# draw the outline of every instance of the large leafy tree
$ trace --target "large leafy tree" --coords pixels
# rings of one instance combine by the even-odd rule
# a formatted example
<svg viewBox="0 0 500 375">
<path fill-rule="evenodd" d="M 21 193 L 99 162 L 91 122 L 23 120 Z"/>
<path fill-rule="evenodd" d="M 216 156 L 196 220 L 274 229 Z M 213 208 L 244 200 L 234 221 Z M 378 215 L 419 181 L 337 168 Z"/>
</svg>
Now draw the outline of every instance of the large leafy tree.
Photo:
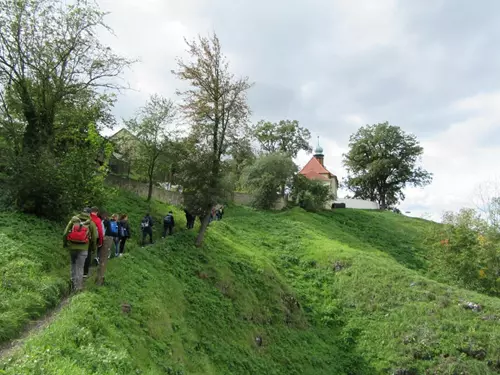
<svg viewBox="0 0 500 375">
<path fill-rule="evenodd" d="M 157 95 L 152 95 L 144 107 L 141 108 L 135 118 L 125 121 L 127 128 L 137 137 L 140 145 L 137 154 L 137 159 L 134 163 L 138 169 L 138 173 L 146 176 L 148 183 L 148 194 L 147 201 L 151 200 L 154 182 L 157 174 L 159 161 L 162 155 L 166 155 L 169 144 L 176 133 L 174 125 L 176 114 L 174 103 L 170 100 Z"/>
<path fill-rule="evenodd" d="M 192 162 L 185 165 L 202 174 L 192 181 L 192 185 L 184 184 L 186 195 L 189 195 L 191 204 L 195 204 L 201 214 L 204 218 L 196 242 L 197 246 L 201 246 L 209 221 L 210 210 L 220 197 L 221 193 L 222 168 L 221 161 L 222 157 L 228 153 L 229 145 L 237 143 L 246 134 L 250 109 L 247 103 L 247 91 L 251 86 L 247 77 L 236 78 L 230 71 L 228 62 L 222 51 L 220 42 L 215 33 L 209 37 L 199 37 L 192 41 L 186 41 L 191 60 L 178 59 L 178 70 L 173 72 L 178 78 L 188 83 L 190 87 L 186 90 L 178 92 L 183 99 L 181 107 L 186 117 L 192 125 L 191 129 L 192 137 L 198 142 L 191 156 Z M 197 190 L 204 193 L 191 194 Z M 199 171 L 200 163 L 205 167 Z"/>
<path fill-rule="evenodd" d="M 54 0 L 0 0 L 0 135 L 6 142 L 8 184 L 12 197 L 20 208 L 41 215 L 58 216 L 87 201 L 89 196 L 95 196 L 93 204 L 100 199 L 96 196 L 99 180 L 91 176 L 101 176 L 105 173 L 104 168 L 98 169 L 96 162 L 105 146 L 97 131 L 104 125 L 111 125 L 114 120 L 109 111 L 114 101 L 114 92 L 124 86 L 119 80 L 121 72 L 132 62 L 117 55 L 98 39 L 98 29 L 108 29 L 104 22 L 104 15 L 94 3 L 84 0 L 77 0 L 67 3 Z"/>
<path fill-rule="evenodd" d="M 274 153 L 278 152 L 287 154 L 293 157 L 296 157 L 299 151 L 303 150 L 310 153 L 313 150 L 309 144 L 310 137 L 310 133 L 308 129 L 299 126 L 299 122 L 295 120 L 282 120 L 277 123 L 274 123 L 266 121 L 260 121 L 253 129 L 253 134 L 259 143 L 262 150 L 268 153 Z"/>
<path fill-rule="evenodd" d="M 103 20 L 105 13 L 101 11 L 91 2 L 84 0 L 77 0 L 68 4 L 55 0 L 0 0 L 0 96 L 4 117 L 12 119 L 17 118 L 22 120 L 24 126 L 22 146 L 32 152 L 51 144 L 55 139 L 57 127 L 66 127 L 67 116 L 64 116 L 64 108 L 77 106 L 84 101 L 109 103 L 110 97 L 103 93 L 107 89 L 114 90 L 122 87 L 117 78 L 130 61 L 117 55 L 108 47 L 102 44 L 97 35 L 98 28 L 107 28 Z"/>
<path fill-rule="evenodd" d="M 423 153 L 423 149 L 414 135 L 405 133 L 400 127 L 390 125 L 386 122 L 360 128 L 357 132 L 350 137 L 349 150 L 344 156 L 344 164 L 348 171 L 348 175 L 344 182 L 346 187 L 353 192 L 355 198 L 367 199 L 378 202 L 382 209 L 392 206 L 405 198 L 403 190 L 407 186 L 424 186 L 432 182 L 432 174 L 417 165 Z"/>
</svg>

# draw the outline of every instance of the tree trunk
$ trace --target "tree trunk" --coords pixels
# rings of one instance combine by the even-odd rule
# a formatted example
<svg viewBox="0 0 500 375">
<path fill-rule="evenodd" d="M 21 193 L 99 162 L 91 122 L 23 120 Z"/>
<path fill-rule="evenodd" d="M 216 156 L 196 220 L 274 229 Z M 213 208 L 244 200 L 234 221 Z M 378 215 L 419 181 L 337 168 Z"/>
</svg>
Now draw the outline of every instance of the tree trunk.
<svg viewBox="0 0 500 375">
<path fill-rule="evenodd" d="M 204 236 L 208 227 L 210 218 L 210 211 L 205 217 L 201 225 L 197 238 L 195 243 L 196 247 L 201 247 L 203 243 L 204 239 Z"/>
<path fill-rule="evenodd" d="M 147 202 L 149 202 L 150 201 L 152 197 L 153 187 L 153 177 L 151 176 L 149 176 L 149 180 L 148 193 Z"/>
</svg>

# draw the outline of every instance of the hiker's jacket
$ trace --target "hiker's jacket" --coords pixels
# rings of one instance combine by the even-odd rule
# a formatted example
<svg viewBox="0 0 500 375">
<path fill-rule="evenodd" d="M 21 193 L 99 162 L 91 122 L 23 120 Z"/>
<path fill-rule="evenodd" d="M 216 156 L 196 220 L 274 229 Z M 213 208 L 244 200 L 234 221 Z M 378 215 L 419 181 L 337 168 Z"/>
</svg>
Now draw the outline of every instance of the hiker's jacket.
<svg viewBox="0 0 500 375">
<path fill-rule="evenodd" d="M 125 238 L 129 238 L 131 237 L 131 233 L 130 226 L 128 220 L 123 220 L 119 221 L 119 229 L 120 237 L 122 237 L 121 233 L 121 229 L 122 227 L 125 228 L 126 234 Z"/>
<path fill-rule="evenodd" d="M 63 243 L 65 247 L 72 251 L 86 251 L 88 250 L 95 251 L 98 238 L 98 230 L 96 225 L 91 219 L 90 215 L 85 213 L 81 213 L 71 218 L 64 232 Z M 74 243 L 67 241 L 67 237 L 68 233 L 72 230 L 73 225 L 81 222 L 88 224 L 89 228 L 89 233 L 90 235 L 88 244 L 82 244 Z"/>
<path fill-rule="evenodd" d="M 154 224 L 153 221 L 152 217 L 149 215 L 147 216 L 145 216 L 142 221 L 144 221 L 143 222 L 147 220 L 149 224 L 149 226 L 145 228 L 142 228 L 143 231 L 152 231 L 152 228 Z"/>
<path fill-rule="evenodd" d="M 171 218 L 171 220 L 168 224 L 164 219 L 164 227 L 166 228 L 170 227 L 174 227 L 175 225 L 174 217 L 173 215 L 169 213 L 170 214 L 166 214 Z"/>
<path fill-rule="evenodd" d="M 112 232 L 111 227 L 111 221 L 113 220 L 108 220 L 106 219 L 102 221 L 105 229 L 104 235 L 106 236 L 115 237 L 119 237 L 119 233 L 120 229 L 119 227 L 119 223 L 115 221 L 117 225 L 117 232 L 115 233 Z"/>
<path fill-rule="evenodd" d="M 98 234 L 98 247 L 102 246 L 103 244 L 104 235 L 103 231 L 103 227 L 101 219 L 98 217 L 96 213 L 91 213 L 90 216 L 91 220 L 93 221 L 97 228 Z"/>
</svg>

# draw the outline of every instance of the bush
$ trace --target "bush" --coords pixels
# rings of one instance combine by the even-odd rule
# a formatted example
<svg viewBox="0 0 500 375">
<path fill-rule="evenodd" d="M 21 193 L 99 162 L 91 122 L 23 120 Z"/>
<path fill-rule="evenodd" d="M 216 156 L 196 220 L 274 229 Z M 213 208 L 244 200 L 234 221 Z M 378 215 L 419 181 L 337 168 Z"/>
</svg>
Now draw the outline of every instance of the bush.
<svg viewBox="0 0 500 375">
<path fill-rule="evenodd" d="M 293 174 L 296 172 L 297 168 L 290 156 L 279 153 L 272 153 L 261 156 L 253 164 L 244 169 L 242 177 L 242 186 L 248 186 L 254 197 L 253 204 L 256 208 L 267 209 L 272 209 L 279 196 L 280 188 L 283 192 L 286 186 L 290 184 Z"/>
<path fill-rule="evenodd" d="M 495 227 L 490 225 L 478 215 L 474 209 L 463 209 L 457 213 L 446 213 L 443 218 L 444 226 L 434 230 L 430 238 L 431 244 L 434 248 L 436 259 L 433 263 L 434 272 L 443 278 L 452 280 L 460 286 L 500 297 L 500 235 Z"/>
<path fill-rule="evenodd" d="M 24 212 L 53 219 L 59 219 L 66 216 L 75 209 L 80 209 L 87 205 L 99 205 L 104 201 L 105 197 L 104 179 L 106 174 L 106 165 L 99 167 L 95 160 L 104 146 L 104 142 L 98 134 L 95 128 L 91 128 L 83 146 L 84 147 L 74 147 L 59 155 L 46 148 L 35 153 L 25 152 L 11 158 L 10 165 L 6 181 L 10 196 L 16 206 Z M 105 153 L 105 160 L 109 156 L 111 149 L 108 148 Z"/>
<path fill-rule="evenodd" d="M 327 201 L 334 198 L 330 190 L 329 186 L 318 180 L 308 180 L 305 176 L 297 174 L 295 178 L 292 193 L 293 200 L 303 208 L 309 211 L 317 211 L 323 209 Z"/>
</svg>

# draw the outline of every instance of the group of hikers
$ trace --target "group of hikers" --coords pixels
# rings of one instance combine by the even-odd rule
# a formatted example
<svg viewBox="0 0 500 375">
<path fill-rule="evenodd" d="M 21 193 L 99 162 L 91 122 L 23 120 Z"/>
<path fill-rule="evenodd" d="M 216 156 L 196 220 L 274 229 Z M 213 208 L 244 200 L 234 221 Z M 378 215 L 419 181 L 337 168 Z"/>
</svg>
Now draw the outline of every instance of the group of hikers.
<svg viewBox="0 0 500 375">
<path fill-rule="evenodd" d="M 109 215 L 109 213 L 96 207 L 87 207 L 79 214 L 73 216 L 65 228 L 63 240 L 63 245 L 70 250 L 72 290 L 77 291 L 82 290 L 84 279 L 88 277 L 93 262 L 98 268 L 96 284 L 103 285 L 105 272 L 108 258 L 123 256 L 125 249 L 125 244 L 131 236 L 131 232 L 127 214 L 115 214 Z M 148 212 L 141 221 L 142 246 L 145 247 L 147 236 L 149 241 L 153 245 L 153 232 L 154 220 Z M 173 234 L 175 225 L 173 212 L 169 211 L 163 219 L 163 238 Z M 224 207 L 221 205 L 212 209 L 209 220 L 221 220 L 224 212 Z M 195 216 L 184 209 L 187 230 L 194 228 Z M 92 263 L 92 254 L 96 255 Z"/>
<path fill-rule="evenodd" d="M 111 256 L 118 257 L 122 256 L 125 251 L 125 245 L 131 234 L 130 226 L 128 222 L 128 214 L 122 214 L 120 215 L 114 214 L 110 216 L 107 212 L 101 211 L 96 207 L 89 208 L 87 207 L 79 214 L 72 217 L 65 229 L 63 240 L 63 245 L 70 250 L 72 289 L 76 291 L 83 289 L 83 280 L 88 277 L 92 262 L 92 254 L 96 254 L 94 261 L 96 266 L 98 266 L 98 273 L 96 283 L 101 286 L 104 281 L 104 277 L 107 261 Z"/>
</svg>

